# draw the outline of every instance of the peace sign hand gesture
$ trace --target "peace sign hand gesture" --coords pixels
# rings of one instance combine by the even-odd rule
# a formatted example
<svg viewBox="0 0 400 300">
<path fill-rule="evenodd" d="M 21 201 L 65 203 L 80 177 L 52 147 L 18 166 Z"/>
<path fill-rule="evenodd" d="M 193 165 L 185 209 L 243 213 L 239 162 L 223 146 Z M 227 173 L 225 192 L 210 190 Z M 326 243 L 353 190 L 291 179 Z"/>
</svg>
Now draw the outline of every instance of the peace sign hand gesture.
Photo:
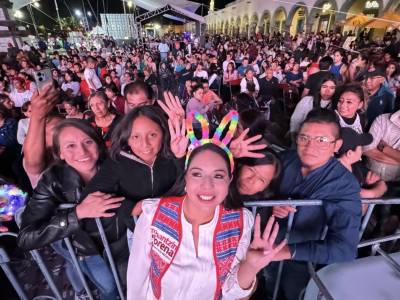
<svg viewBox="0 0 400 300">
<path fill-rule="evenodd" d="M 245 139 L 245 138 L 249 131 L 249 128 L 247 128 L 238 137 L 232 141 L 229 148 L 235 158 L 247 157 L 256 158 L 262 158 L 265 156 L 264 155 L 260 153 L 256 153 L 252 152 L 255 151 L 263 149 L 267 147 L 267 145 L 263 144 L 252 145 L 252 143 L 256 142 L 262 138 L 262 135 L 256 135 L 256 136 Z"/>
<path fill-rule="evenodd" d="M 260 215 L 257 215 L 255 220 L 254 231 L 254 237 L 252 242 L 250 245 L 246 255 L 246 263 L 250 264 L 254 269 L 259 271 L 266 266 L 272 261 L 275 260 L 275 256 L 284 248 L 286 244 L 286 240 L 283 240 L 279 245 L 275 246 L 275 242 L 279 229 L 278 223 L 275 223 L 275 219 L 272 215 L 269 219 L 265 229 L 261 236 L 260 221 Z"/>
<path fill-rule="evenodd" d="M 178 97 L 173 95 L 171 92 L 164 92 L 164 96 L 165 102 L 158 100 L 157 101 L 159 105 L 173 122 L 176 120 L 180 121 L 184 119 L 185 117 L 185 112 L 182 106 Z"/>
<path fill-rule="evenodd" d="M 188 144 L 188 139 L 185 134 L 186 132 L 186 125 L 184 121 L 185 119 L 181 120 L 181 121 L 177 119 L 168 119 L 168 125 L 171 138 L 170 145 L 171 150 L 175 156 L 176 158 L 180 158 L 184 156 L 185 156 L 187 150 Z"/>
</svg>

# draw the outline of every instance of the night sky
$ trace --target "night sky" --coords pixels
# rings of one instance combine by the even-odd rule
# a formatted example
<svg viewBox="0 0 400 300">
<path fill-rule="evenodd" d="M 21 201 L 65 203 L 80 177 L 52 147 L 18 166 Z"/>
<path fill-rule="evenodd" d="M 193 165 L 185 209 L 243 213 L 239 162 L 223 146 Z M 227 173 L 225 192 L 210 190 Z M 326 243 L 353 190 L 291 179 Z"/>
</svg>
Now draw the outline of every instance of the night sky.
<svg viewBox="0 0 400 300">
<path fill-rule="evenodd" d="M 93 16 L 88 19 L 92 26 L 96 26 L 96 19 L 94 15 L 98 13 L 104 13 L 105 10 L 108 13 L 123 13 L 123 9 L 122 2 L 117 0 L 57 0 L 58 5 L 61 18 L 71 16 L 77 8 L 83 12 L 83 4 L 84 2 L 86 11 L 91 11 Z M 51 16 L 51 18 L 45 15 L 32 7 L 37 25 L 43 25 L 48 28 L 52 28 L 55 23 L 56 15 L 54 0 L 39 0 L 41 10 Z M 235 0 L 215 0 L 215 8 L 218 9 L 222 8 L 227 4 Z M 24 15 L 23 21 L 30 23 L 33 23 L 26 8 L 21 9 Z M 192 0 L 193 2 L 202 3 L 206 5 L 209 5 L 209 0 Z M 174 21 L 163 18 L 162 19 L 163 24 L 168 24 Z M 203 6 L 203 15 L 207 15 L 207 8 Z M 201 6 L 196 13 L 201 14 Z M 92 12 L 89 3 L 89 1 L 93 9 Z M 103 1 L 105 5 L 105 9 L 104 10 Z M 146 11 L 140 11 L 141 14 Z"/>
</svg>

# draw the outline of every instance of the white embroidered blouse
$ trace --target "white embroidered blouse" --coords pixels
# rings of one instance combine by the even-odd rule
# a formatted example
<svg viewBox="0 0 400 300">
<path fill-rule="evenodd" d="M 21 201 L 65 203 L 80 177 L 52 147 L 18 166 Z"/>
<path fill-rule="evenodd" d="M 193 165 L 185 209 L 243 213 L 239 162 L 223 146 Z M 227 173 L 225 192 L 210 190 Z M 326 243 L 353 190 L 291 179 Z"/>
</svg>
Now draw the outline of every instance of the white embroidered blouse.
<svg viewBox="0 0 400 300">
<path fill-rule="evenodd" d="M 214 231 L 218 220 L 219 208 L 218 206 L 210 223 L 199 226 L 198 257 L 196 255 L 192 232 L 192 226 L 186 219 L 182 211 L 181 217 L 182 225 L 182 241 L 173 262 L 161 280 L 161 300 L 173 299 L 177 300 L 198 299 L 214 299 L 216 284 L 216 269 L 213 254 L 213 243 Z M 153 294 L 150 279 L 150 262 L 151 236 L 150 227 L 160 199 L 149 199 L 142 202 L 143 213 L 139 218 L 135 228 L 128 266 L 127 277 L 127 300 L 152 300 L 156 299 Z M 222 299 L 236 299 L 248 296 L 252 291 L 255 281 L 250 289 L 244 290 L 238 285 L 237 274 L 239 264 L 245 257 L 251 238 L 251 231 L 254 221 L 253 216 L 247 209 L 243 209 L 243 232 L 239 242 L 237 252 L 229 273 L 222 287 Z"/>
</svg>

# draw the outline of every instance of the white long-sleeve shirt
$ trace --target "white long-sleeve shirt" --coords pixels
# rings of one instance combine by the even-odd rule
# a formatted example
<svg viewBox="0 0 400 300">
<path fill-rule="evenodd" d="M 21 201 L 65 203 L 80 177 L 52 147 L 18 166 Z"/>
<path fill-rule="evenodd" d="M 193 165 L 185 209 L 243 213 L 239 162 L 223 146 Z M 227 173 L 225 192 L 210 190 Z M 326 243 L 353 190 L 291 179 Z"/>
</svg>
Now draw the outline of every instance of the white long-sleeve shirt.
<svg viewBox="0 0 400 300">
<path fill-rule="evenodd" d="M 182 240 L 173 262 L 163 277 L 161 283 L 161 300 L 173 299 L 177 300 L 198 299 L 210 300 L 214 299 L 216 284 L 216 268 L 213 253 L 213 239 L 219 213 L 219 207 L 217 207 L 212 221 L 199 227 L 198 254 L 197 258 L 192 233 L 192 226 L 186 219 L 182 211 L 181 215 L 182 231 Z M 150 199 L 144 201 L 142 205 L 143 212 L 136 225 L 129 259 L 127 275 L 127 300 L 155 300 L 150 281 L 150 252 L 152 243 L 150 227 L 160 199 Z M 243 231 L 231 269 L 222 287 L 223 299 L 236 299 L 248 296 L 252 289 L 244 290 L 240 288 L 237 278 L 237 273 L 240 261 L 244 260 L 251 238 L 251 230 L 254 220 L 249 210 L 243 209 L 244 213 Z"/>
<path fill-rule="evenodd" d="M 30 118 L 24 118 L 20 120 L 19 120 L 18 124 L 17 135 L 17 140 L 20 145 L 23 145 L 24 143 L 29 125 Z"/>
<path fill-rule="evenodd" d="M 305 120 L 308 114 L 313 108 L 313 96 L 304 96 L 298 103 L 291 117 L 290 122 L 290 132 L 295 133 L 299 131 L 301 123 Z M 324 100 L 322 98 L 320 104 L 321 108 L 327 108 L 331 104 L 331 100 Z"/>
<path fill-rule="evenodd" d="M 243 78 L 242 79 L 240 83 L 240 92 L 243 93 L 248 93 L 247 86 L 247 82 L 245 77 Z M 260 89 L 259 84 L 257 78 L 253 77 L 253 81 L 255 86 L 255 90 L 257 93 Z"/>
</svg>

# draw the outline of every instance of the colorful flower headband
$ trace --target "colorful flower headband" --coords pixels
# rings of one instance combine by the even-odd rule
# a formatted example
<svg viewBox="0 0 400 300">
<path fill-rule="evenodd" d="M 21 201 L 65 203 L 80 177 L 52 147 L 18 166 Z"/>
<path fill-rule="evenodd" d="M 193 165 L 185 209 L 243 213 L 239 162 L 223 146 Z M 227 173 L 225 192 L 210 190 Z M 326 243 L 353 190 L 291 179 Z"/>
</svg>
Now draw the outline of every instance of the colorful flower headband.
<svg viewBox="0 0 400 300">
<path fill-rule="evenodd" d="M 233 136 L 238 124 L 238 114 L 236 111 L 232 110 L 222 119 L 213 136 L 210 140 L 209 133 L 209 124 L 207 119 L 201 113 L 197 112 L 195 113 L 193 112 L 188 115 L 186 121 L 187 135 L 190 140 L 190 143 L 186 157 L 185 166 L 185 170 L 188 164 L 189 158 L 194 149 L 203 145 L 210 143 L 214 144 L 218 146 L 225 151 L 228 156 L 230 162 L 231 172 L 233 174 L 234 166 L 234 161 L 233 156 L 231 152 L 227 146 L 233 137 Z M 202 137 L 199 141 L 194 134 L 193 125 L 194 120 L 200 121 L 202 132 Z M 225 136 L 221 141 L 221 136 L 226 128 L 228 123 L 230 123 L 228 131 Z"/>
</svg>

